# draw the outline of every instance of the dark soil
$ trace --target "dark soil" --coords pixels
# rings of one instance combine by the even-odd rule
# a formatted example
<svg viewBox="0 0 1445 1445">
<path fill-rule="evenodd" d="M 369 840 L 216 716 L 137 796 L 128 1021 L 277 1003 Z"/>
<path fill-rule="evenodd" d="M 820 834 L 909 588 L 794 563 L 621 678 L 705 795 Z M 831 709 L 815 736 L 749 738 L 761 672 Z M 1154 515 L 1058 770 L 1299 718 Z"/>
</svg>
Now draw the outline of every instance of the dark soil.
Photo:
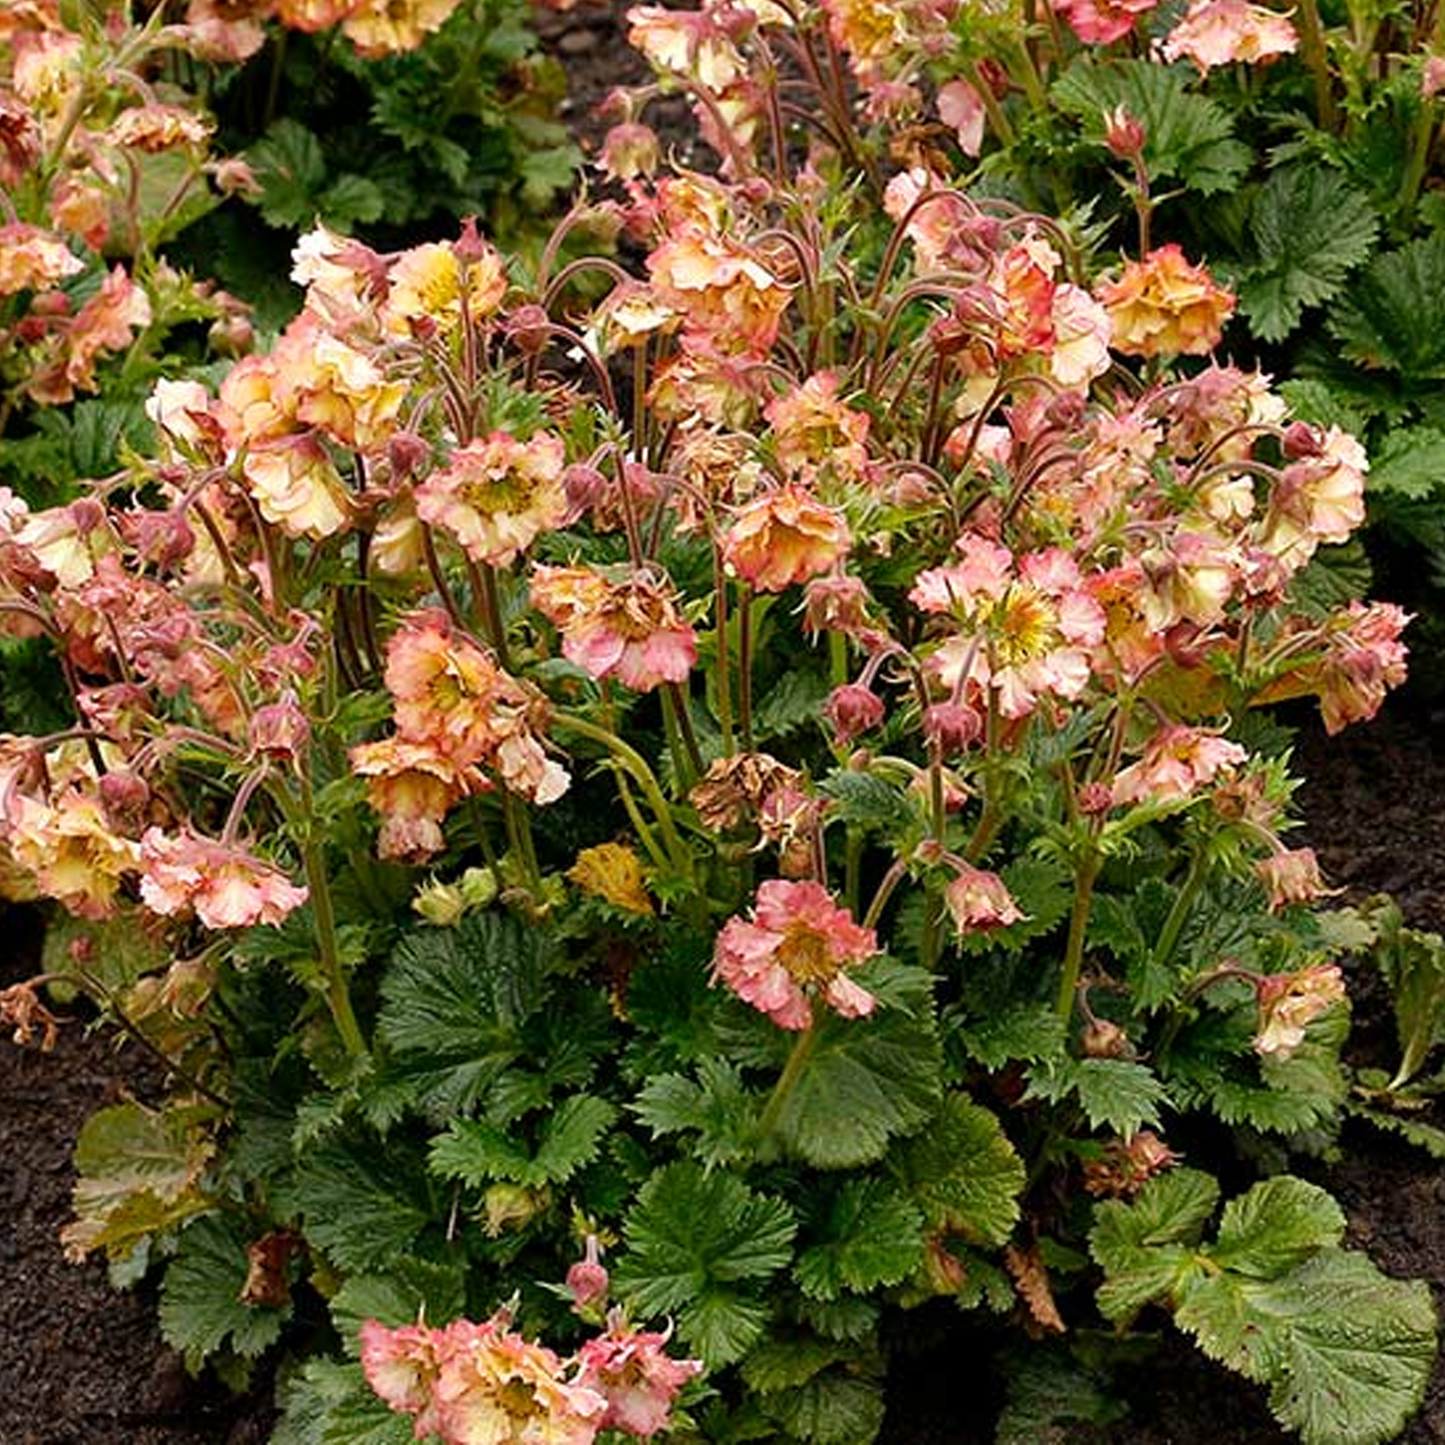
<svg viewBox="0 0 1445 1445">
<path fill-rule="evenodd" d="M 275 1421 L 265 1389 L 235 1398 L 214 1382 L 192 1380 L 157 1331 L 153 1296 L 111 1289 L 102 1263 L 66 1263 L 56 1236 L 69 1216 L 72 1151 L 78 1128 L 94 1108 L 145 1091 L 152 1080 L 136 1057 L 72 1025 L 50 1055 L 0 1046 L 0 1445 L 261 1445 Z M 1297 755 L 1308 834 L 1332 880 L 1357 898 L 1388 890 L 1415 927 L 1445 929 L 1444 714 L 1426 707 L 1394 704 L 1384 718 L 1332 740 L 1306 728 Z M 1445 1290 L 1445 1175 L 1427 1156 L 1360 1127 L 1349 1127 L 1339 1162 L 1305 1166 L 1349 1211 L 1351 1244 L 1364 1249 L 1389 1273 L 1426 1279 Z M 1163 1322 L 1154 1358 L 1124 1375 L 1131 1417 L 1103 1432 L 1073 1427 L 1057 1438 L 1072 1445 L 1272 1445 L 1290 1439 L 1271 1420 L 1259 1390 L 1211 1364 Z M 890 1413 L 881 1437 L 888 1445 L 984 1445 L 1001 1398 L 987 1340 L 969 1332 L 954 1310 L 933 1307 L 910 1316 L 890 1383 Z M 644 65 L 623 43 L 622 5 L 584 1 L 564 13 L 539 12 L 548 49 L 567 69 L 571 96 L 566 117 L 587 146 L 594 149 L 605 127 L 593 110 L 614 86 L 643 79 Z M 0 987 L 32 973 L 39 942 L 37 918 L 17 909 L 0 917 Z M 1438 1367 L 1423 1411 L 1400 1439 L 1407 1445 L 1445 1442 L 1445 1373 Z M 685 133 L 679 101 L 653 123 L 673 138 Z"/>
</svg>

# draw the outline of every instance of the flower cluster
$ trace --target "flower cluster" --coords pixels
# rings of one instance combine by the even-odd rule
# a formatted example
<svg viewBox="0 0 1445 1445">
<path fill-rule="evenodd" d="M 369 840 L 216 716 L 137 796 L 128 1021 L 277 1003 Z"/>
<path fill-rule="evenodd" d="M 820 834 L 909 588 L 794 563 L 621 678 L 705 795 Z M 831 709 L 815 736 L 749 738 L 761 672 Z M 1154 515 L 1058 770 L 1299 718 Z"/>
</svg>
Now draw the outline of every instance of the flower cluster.
<svg viewBox="0 0 1445 1445">
<path fill-rule="evenodd" d="M 393 1410 L 414 1416 L 417 1440 L 436 1435 L 447 1445 L 591 1445 L 603 1429 L 617 1430 L 635 1438 L 648 1439 L 666 1429 L 676 1395 L 703 1367 L 695 1360 L 677 1360 L 665 1353 L 668 1335 L 634 1330 L 613 1316 L 605 1333 L 587 1341 L 569 1361 L 511 1331 L 509 1312 L 503 1311 L 480 1325 L 462 1319 L 438 1330 L 421 1325 L 388 1328 L 370 1319 L 361 1328 L 361 1362 L 369 1384 Z"/>
</svg>

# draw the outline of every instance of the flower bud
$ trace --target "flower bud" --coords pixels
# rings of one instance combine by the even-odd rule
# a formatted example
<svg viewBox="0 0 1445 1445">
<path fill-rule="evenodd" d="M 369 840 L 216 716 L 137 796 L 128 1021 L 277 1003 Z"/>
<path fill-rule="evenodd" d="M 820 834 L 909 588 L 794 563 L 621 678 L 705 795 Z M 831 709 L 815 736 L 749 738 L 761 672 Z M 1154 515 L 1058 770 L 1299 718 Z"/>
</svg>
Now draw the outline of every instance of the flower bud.
<svg viewBox="0 0 1445 1445">
<path fill-rule="evenodd" d="M 854 683 L 835 688 L 824 705 L 823 713 L 834 729 L 835 740 L 840 747 L 848 745 L 861 734 L 877 726 L 884 719 L 884 703 L 863 683 Z"/>
<path fill-rule="evenodd" d="M 1144 125 L 1121 104 L 1105 115 L 1105 142 L 1112 154 L 1121 159 L 1133 160 L 1142 155 L 1146 137 Z"/>
</svg>

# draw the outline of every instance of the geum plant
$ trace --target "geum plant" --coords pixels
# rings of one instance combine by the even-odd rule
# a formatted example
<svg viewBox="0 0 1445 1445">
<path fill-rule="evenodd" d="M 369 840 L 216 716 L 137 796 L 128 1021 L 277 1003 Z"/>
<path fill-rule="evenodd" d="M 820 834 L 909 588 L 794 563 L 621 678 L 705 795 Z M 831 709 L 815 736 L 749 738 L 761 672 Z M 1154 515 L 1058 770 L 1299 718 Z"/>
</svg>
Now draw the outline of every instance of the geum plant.
<svg viewBox="0 0 1445 1445">
<path fill-rule="evenodd" d="M 829 146 L 798 153 L 779 110 L 777 139 L 727 177 L 636 173 L 611 212 L 647 259 L 555 261 L 591 208 L 570 215 L 534 273 L 508 264 L 476 231 L 389 255 L 318 229 L 296 251 L 307 304 L 270 351 L 241 360 L 217 387 L 162 382 L 150 402 L 162 447 L 60 509 L 5 498 L 0 617 L 53 642 L 75 696 L 72 727 L 3 743 L 2 839 L 13 866 L 82 920 L 54 930 L 46 974 L 3 995 L 15 1031 L 43 1036 L 75 987 L 171 1070 L 171 1099 L 104 1108 L 82 1133 L 70 1252 L 104 1251 L 118 1279 L 161 1268 L 161 1323 L 176 1346 L 233 1374 L 284 1338 L 316 1355 L 282 1377 L 285 1441 L 576 1442 L 635 1437 L 860 1445 L 879 1436 L 890 1313 L 934 1298 L 1023 1326 L 1004 1433 L 1031 1439 L 1056 1418 L 1111 1417 L 1100 1328 L 1169 1316 L 1209 1354 L 1267 1389 L 1278 1418 L 1310 1441 L 1385 1441 L 1420 1402 L 1436 1341 L 1429 1295 L 1343 1248 L 1344 1215 L 1323 1190 L 1284 1171 L 1288 1150 L 1327 1146 L 1342 1111 L 1345 996 L 1313 855 L 1285 845 L 1291 784 L 1284 735 L 1250 708 L 1313 695 L 1331 731 L 1373 713 L 1405 667 L 1398 608 L 1321 600 L 1315 557 L 1360 524 L 1365 455 L 1344 432 L 1293 423 L 1265 377 L 1207 361 L 1230 298 L 1199 269 L 1186 289 L 1085 285 L 1071 237 L 1048 219 L 905 177 L 884 213 Z"/>
</svg>

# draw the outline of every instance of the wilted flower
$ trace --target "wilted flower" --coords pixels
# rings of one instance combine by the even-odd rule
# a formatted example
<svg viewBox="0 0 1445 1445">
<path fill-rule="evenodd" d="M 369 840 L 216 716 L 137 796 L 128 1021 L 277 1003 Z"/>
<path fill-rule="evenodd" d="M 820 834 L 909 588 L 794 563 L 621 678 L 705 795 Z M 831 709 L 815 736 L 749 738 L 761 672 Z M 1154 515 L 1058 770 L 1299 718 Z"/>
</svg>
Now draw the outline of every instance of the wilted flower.
<svg viewBox="0 0 1445 1445">
<path fill-rule="evenodd" d="M 944 889 L 944 903 L 961 936 L 1007 926 L 1025 918 L 1000 876 L 995 873 L 977 868 L 960 858 L 951 858 L 948 863 L 954 875 Z"/>
<path fill-rule="evenodd" d="M 1125 1140 L 1114 1140 L 1104 1146 L 1102 1157 L 1088 1160 L 1084 1164 L 1085 1187 L 1091 1195 L 1117 1198 L 1132 1199 L 1152 1177 L 1173 1167 L 1180 1157 L 1150 1130 L 1141 1129 Z"/>
<path fill-rule="evenodd" d="M 1255 1050 L 1265 1056 L 1286 1058 L 1303 1042 L 1308 1023 L 1344 999 L 1346 994 L 1343 978 L 1337 965 L 1323 963 L 1290 973 L 1264 976 L 1256 984 L 1259 1013 L 1259 1025 L 1254 1041 Z"/>
<path fill-rule="evenodd" d="M 847 910 L 837 907 L 827 890 L 819 883 L 770 880 L 759 887 L 751 919 L 731 917 L 717 936 L 712 975 L 783 1028 L 796 1031 L 808 1028 L 813 1018 L 812 996 L 816 995 L 845 1017 L 864 1017 L 876 1007 L 874 997 L 843 974 L 847 967 L 866 961 L 879 951 L 875 933 L 856 924 Z"/>
<path fill-rule="evenodd" d="M 39 227 L 19 222 L 11 222 L 0 227 L 0 295 L 10 295 L 27 290 L 45 290 L 83 269 L 83 262 L 72 253 L 62 240 Z"/>
<path fill-rule="evenodd" d="M 1314 850 L 1310 848 L 1280 849 L 1254 865 L 1269 894 L 1271 912 L 1292 904 L 1305 903 L 1327 895 L 1332 891 L 1325 885 Z"/>
<path fill-rule="evenodd" d="M 621 910 L 644 916 L 652 916 L 655 910 L 645 884 L 640 860 L 634 850 L 624 844 L 606 843 L 581 850 L 566 876 L 584 892 L 599 897 Z"/>
</svg>

